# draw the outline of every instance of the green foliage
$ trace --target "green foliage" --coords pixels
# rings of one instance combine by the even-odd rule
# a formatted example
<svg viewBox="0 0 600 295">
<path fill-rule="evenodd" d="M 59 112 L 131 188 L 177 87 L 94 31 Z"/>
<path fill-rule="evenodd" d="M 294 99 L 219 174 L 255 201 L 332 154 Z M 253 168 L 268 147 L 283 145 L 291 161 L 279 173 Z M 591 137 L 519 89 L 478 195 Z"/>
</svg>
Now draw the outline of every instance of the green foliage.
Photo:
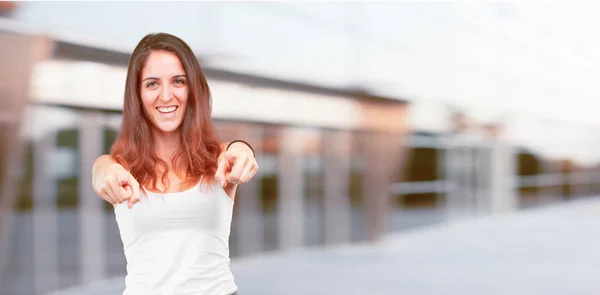
<svg viewBox="0 0 600 295">
<path fill-rule="evenodd" d="M 110 154 L 110 153 L 112 146 L 118 137 L 119 133 L 119 132 L 114 130 L 110 128 L 105 128 L 104 131 L 104 140 L 103 153 L 106 154 Z"/>
<path fill-rule="evenodd" d="M 277 207 L 278 203 L 278 179 L 277 175 L 269 175 L 265 176 L 261 179 L 259 196 L 262 197 L 263 212 L 267 213 L 271 213 L 275 211 Z"/>
<path fill-rule="evenodd" d="M 15 203 L 13 209 L 18 212 L 29 211 L 32 209 L 33 203 L 33 176 L 34 166 L 33 151 L 33 147 L 32 143 L 28 141 L 29 142 L 24 143 L 25 151 L 23 162 L 24 167 L 22 168 L 23 173 L 20 181 L 19 192 Z"/>
</svg>

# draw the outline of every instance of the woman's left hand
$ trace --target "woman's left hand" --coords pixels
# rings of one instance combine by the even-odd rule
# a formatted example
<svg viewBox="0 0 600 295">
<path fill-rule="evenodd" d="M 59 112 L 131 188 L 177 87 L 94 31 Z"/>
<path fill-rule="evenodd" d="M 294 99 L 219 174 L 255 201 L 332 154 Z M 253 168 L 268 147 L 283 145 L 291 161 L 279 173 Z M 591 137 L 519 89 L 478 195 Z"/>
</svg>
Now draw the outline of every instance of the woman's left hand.
<svg viewBox="0 0 600 295">
<path fill-rule="evenodd" d="M 252 151 L 246 144 L 236 142 L 231 145 L 229 149 L 220 155 L 218 161 L 218 168 L 214 178 L 224 187 L 229 183 L 234 184 L 241 184 L 246 183 L 253 178 L 259 168 Z"/>
</svg>

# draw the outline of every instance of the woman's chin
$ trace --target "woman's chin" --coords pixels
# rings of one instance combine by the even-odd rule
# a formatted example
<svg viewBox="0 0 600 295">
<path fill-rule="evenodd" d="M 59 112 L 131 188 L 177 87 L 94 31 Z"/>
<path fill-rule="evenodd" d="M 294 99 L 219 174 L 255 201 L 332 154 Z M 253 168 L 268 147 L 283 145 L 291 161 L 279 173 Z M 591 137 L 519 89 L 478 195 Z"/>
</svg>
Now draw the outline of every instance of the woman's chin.
<svg viewBox="0 0 600 295">
<path fill-rule="evenodd" d="M 157 124 L 159 125 L 155 126 L 156 131 L 163 134 L 176 133 L 174 132 L 178 131 L 180 124 Z"/>
</svg>

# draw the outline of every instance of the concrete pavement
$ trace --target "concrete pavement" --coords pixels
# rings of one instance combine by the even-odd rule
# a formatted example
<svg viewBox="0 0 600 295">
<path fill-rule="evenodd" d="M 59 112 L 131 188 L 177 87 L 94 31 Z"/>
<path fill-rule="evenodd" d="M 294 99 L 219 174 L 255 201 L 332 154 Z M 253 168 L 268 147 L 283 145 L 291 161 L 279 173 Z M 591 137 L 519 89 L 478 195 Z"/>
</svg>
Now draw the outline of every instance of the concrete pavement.
<svg viewBox="0 0 600 295">
<path fill-rule="evenodd" d="M 415 295 L 460 294 L 464 295 L 499 294 L 544 294 L 571 295 L 600 294 L 599 264 L 600 260 L 600 198 L 582 200 L 514 213 L 500 217 L 481 218 L 430 227 L 388 236 L 376 245 L 362 244 L 329 249 L 309 249 L 279 253 L 267 253 L 259 256 L 233 261 L 232 266 L 241 295 L 318 295 L 322 294 L 359 295 Z M 104 295 L 121 294 L 123 278 L 117 278 L 95 287 L 95 291 L 84 294 Z M 75 292 L 62 294 L 83 294 L 84 290 L 80 289 Z"/>
</svg>

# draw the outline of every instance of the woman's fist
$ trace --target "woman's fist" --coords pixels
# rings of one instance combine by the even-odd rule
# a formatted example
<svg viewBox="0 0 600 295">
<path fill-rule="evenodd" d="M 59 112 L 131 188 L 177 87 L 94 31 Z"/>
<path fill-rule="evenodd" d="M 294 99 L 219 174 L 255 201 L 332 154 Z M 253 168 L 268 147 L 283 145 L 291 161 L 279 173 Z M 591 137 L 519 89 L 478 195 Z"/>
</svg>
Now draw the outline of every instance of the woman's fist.
<svg viewBox="0 0 600 295">
<path fill-rule="evenodd" d="M 114 205 L 127 201 L 128 203 L 128 208 L 131 208 L 133 204 L 137 203 L 140 198 L 140 193 L 139 184 L 132 175 L 119 164 L 115 163 L 106 167 L 103 171 L 99 171 L 96 176 L 95 174 L 93 186 L 94 190 L 101 198 Z"/>
</svg>

